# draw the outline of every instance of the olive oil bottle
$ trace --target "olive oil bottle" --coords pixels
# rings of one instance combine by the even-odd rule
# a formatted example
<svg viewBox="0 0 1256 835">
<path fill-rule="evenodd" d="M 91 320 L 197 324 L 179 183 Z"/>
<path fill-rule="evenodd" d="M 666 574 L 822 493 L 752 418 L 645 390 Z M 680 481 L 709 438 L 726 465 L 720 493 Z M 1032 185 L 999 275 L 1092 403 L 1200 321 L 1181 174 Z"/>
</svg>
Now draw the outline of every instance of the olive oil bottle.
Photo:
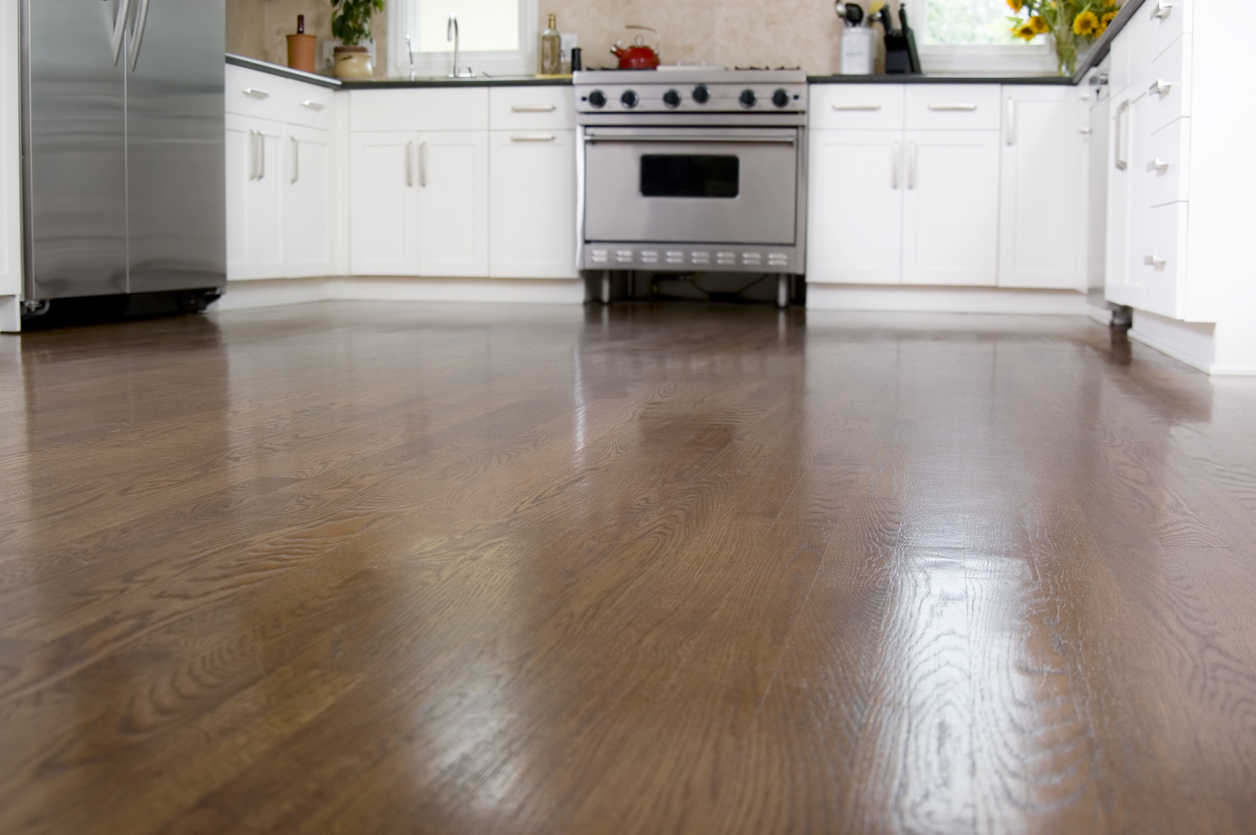
<svg viewBox="0 0 1256 835">
<path fill-rule="evenodd" d="M 549 14 L 547 27 L 541 35 L 540 42 L 540 71 L 542 75 L 557 75 L 561 73 L 561 37 L 556 27 L 556 14 Z"/>
</svg>

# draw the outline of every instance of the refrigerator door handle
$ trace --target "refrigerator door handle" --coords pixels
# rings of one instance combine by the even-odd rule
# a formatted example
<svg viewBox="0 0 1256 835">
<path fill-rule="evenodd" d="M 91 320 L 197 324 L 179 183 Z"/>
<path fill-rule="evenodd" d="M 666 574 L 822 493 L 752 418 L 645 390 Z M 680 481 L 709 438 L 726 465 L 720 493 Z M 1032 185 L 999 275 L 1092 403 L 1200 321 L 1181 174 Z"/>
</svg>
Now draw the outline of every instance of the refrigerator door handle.
<svg viewBox="0 0 1256 835">
<path fill-rule="evenodd" d="M 111 39 L 111 45 L 113 64 L 117 65 L 121 54 L 126 25 L 130 10 L 130 0 L 120 0 Z"/>
<path fill-rule="evenodd" d="M 150 0 L 140 0 L 140 5 L 136 17 L 135 25 L 132 31 L 130 50 L 130 69 L 135 71 L 146 26 L 149 4 Z"/>
</svg>

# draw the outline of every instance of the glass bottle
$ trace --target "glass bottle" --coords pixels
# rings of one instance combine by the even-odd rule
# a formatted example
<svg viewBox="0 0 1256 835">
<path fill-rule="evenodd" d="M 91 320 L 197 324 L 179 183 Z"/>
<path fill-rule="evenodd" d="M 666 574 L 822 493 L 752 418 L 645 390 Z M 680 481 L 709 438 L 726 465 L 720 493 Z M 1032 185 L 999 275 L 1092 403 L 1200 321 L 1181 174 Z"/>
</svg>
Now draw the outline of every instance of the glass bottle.
<svg viewBox="0 0 1256 835">
<path fill-rule="evenodd" d="M 540 53 L 541 75 L 558 75 L 561 71 L 561 37 L 556 28 L 556 15 L 551 13 L 548 17 L 548 24 L 541 36 Z"/>
</svg>

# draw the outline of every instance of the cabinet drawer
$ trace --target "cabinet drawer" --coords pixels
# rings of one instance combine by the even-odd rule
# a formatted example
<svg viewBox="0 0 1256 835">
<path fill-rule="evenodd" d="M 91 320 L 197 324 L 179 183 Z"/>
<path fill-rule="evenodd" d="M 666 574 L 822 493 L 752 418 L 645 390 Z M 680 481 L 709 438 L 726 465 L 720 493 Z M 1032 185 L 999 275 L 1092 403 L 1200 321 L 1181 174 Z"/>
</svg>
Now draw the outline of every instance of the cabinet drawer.
<svg viewBox="0 0 1256 835">
<path fill-rule="evenodd" d="M 285 102 L 284 120 L 292 124 L 330 130 L 334 122 L 334 90 L 292 80 Z"/>
<path fill-rule="evenodd" d="M 450 130 L 457 131 L 486 130 L 488 126 L 488 88 L 429 88 L 373 90 L 350 90 L 350 131 L 411 131 Z"/>
<path fill-rule="evenodd" d="M 574 91 L 569 86 L 512 86 L 489 88 L 489 112 L 490 128 L 496 130 L 575 129 Z"/>
<path fill-rule="evenodd" d="M 810 123 L 814 129 L 860 129 L 897 130 L 904 126 L 904 84 L 828 84 L 824 85 L 813 85 L 810 90 Z"/>
<path fill-rule="evenodd" d="M 1192 30 L 1189 24 L 1192 11 L 1190 0 L 1148 0 L 1135 14 L 1146 19 L 1145 36 L 1147 44 L 1147 56 L 1149 60 L 1156 58 L 1178 38 Z"/>
<path fill-rule="evenodd" d="M 1190 115 L 1191 84 L 1189 76 L 1191 37 L 1186 35 L 1176 41 L 1151 63 L 1147 89 L 1148 107 L 1147 123 L 1149 130 L 1154 131 L 1181 117 Z"/>
<path fill-rule="evenodd" d="M 286 122 L 288 114 L 286 104 L 292 97 L 288 80 L 271 74 L 228 64 L 225 68 L 225 90 L 224 111 L 229 113 Z"/>
<path fill-rule="evenodd" d="M 1160 206 L 1168 203 L 1188 200 L 1190 123 L 1189 119 L 1180 119 L 1152 134 L 1147 145 L 1147 159 L 1140 161 L 1139 173 L 1146 178 L 1146 192 L 1149 206 Z"/>
<path fill-rule="evenodd" d="M 998 130 L 1001 124 L 1001 88 L 997 85 L 974 84 L 952 85 L 923 84 L 907 86 L 905 98 L 905 117 L 907 129 L 942 130 Z"/>
<path fill-rule="evenodd" d="M 1142 289 L 1142 308 L 1172 318 L 1181 318 L 1181 309 L 1183 269 L 1182 259 L 1189 203 L 1173 203 L 1135 213 L 1135 222 L 1139 224 L 1133 236 L 1134 244 L 1131 248 L 1131 276 Z"/>
</svg>

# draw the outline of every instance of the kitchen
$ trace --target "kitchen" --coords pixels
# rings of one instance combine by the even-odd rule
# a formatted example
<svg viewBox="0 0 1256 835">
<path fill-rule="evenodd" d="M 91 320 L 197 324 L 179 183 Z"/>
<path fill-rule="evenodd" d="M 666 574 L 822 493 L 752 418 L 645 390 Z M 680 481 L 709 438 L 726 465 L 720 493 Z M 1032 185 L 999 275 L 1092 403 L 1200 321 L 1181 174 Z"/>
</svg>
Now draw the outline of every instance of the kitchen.
<svg viewBox="0 0 1256 835">
<path fill-rule="evenodd" d="M 822 0 L 713 4 L 654 0 L 485 4 L 394 0 L 355 24 L 363 45 L 336 53 L 330 1 L 226 0 L 222 42 L 203 52 L 159 49 L 177 0 L 92 0 L 117 37 L 114 70 L 139 109 L 121 125 L 111 236 L 80 250 L 23 204 L 23 190 L 82 161 L 39 133 L 51 123 L 23 92 L 22 16 L 86 0 L 0 0 L 0 376 L 7 384 L 0 564 L 0 828 L 7 832 L 308 831 L 1243 831 L 1252 812 L 1253 536 L 1256 292 L 1243 252 L 1256 176 L 1237 162 L 1256 119 L 1238 91 L 1242 32 L 1201 0 L 1130 0 L 1064 57 L 1033 22 L 1038 4 L 987 2 L 988 33 L 931 14 L 950 0 L 909 2 L 912 46 L 898 7 Z M 143 101 L 160 57 L 187 77 L 222 72 L 221 124 L 166 146 L 221 154 L 166 163 L 145 180 Z M 40 327 L 74 296 L 40 270 L 77 261 L 118 297 L 170 302 L 197 315 L 135 305 L 126 321 Z M 188 201 L 146 205 L 142 196 L 165 187 Z M 222 225 L 180 211 L 209 203 Z"/>
</svg>

